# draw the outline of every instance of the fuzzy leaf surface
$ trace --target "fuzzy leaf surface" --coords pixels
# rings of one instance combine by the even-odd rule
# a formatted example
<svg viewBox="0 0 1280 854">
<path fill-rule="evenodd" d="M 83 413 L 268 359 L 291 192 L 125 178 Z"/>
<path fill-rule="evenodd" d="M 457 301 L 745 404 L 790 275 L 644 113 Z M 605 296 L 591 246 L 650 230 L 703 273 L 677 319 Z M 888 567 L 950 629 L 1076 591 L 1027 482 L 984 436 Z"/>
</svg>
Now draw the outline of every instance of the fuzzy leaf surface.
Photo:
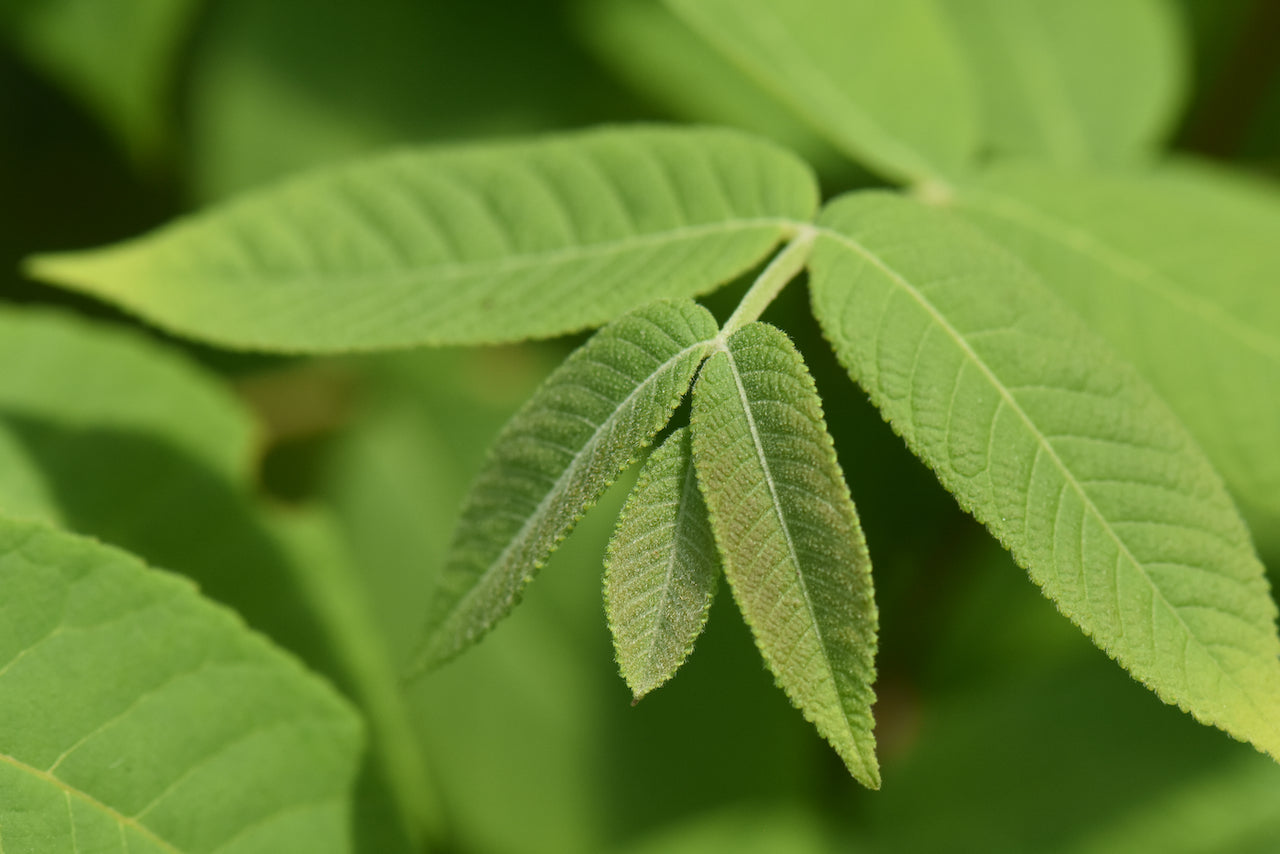
<svg viewBox="0 0 1280 854">
<path fill-rule="evenodd" d="M 489 343 L 562 334 L 595 326 L 654 299 L 687 297 L 712 290 L 756 263 L 799 220 L 812 218 L 818 195 L 810 169 L 791 154 L 757 138 L 725 130 L 643 127 L 596 130 L 523 142 L 401 152 L 294 179 L 179 221 L 138 239 L 104 249 L 36 257 L 28 267 L 34 276 L 107 299 L 169 330 L 229 347 L 285 351 L 331 351 L 429 345 Z"/>
<path fill-rule="evenodd" d="M 670 679 L 687 658 L 706 623 L 721 571 L 718 553 L 695 474 L 689 429 L 682 428 L 672 433 L 649 458 L 623 508 L 607 551 L 604 590 L 606 610 L 620 670 L 637 701 Z"/>
<path fill-rule="evenodd" d="M 814 310 L 841 361 L 915 453 L 933 468 L 945 487 L 1001 540 L 1059 608 L 1126 669 L 1165 700 L 1274 756 L 1280 756 L 1280 646 L 1275 627 L 1276 609 L 1248 534 L 1217 473 L 1180 422 L 1137 372 L 1119 360 L 1029 270 L 956 217 L 907 199 L 872 193 L 837 200 L 824 213 L 811 264 Z"/>
<path fill-rule="evenodd" d="M 874 0 L 667 0 L 667 4 L 700 34 L 802 116 L 843 152 L 890 179 L 919 182 L 953 170 L 967 163 L 978 147 L 978 109 L 964 58 L 946 22 L 932 0 L 901 0 L 891 3 Z"/>
<path fill-rule="evenodd" d="M 435 667 L 473 643 L 516 604 L 519 594 L 574 525 L 667 422 L 711 346 L 718 327 L 709 312 L 694 303 L 665 301 L 642 307 L 605 327 L 566 360 L 503 429 L 464 505 L 448 557 L 429 606 L 427 635 L 414 669 Z"/>
<path fill-rule="evenodd" d="M 1168 129 L 1180 100 L 1183 64 L 1176 23 L 1169 5 L 1153 0 L 1070 0 L 966 0 L 939 4 L 974 74 L 982 109 L 984 142 L 999 153 L 1030 155 L 1060 164 L 1112 163 L 1130 159 L 1152 147 Z"/>
<path fill-rule="evenodd" d="M 871 788 L 879 788 L 879 772 L 874 750 L 872 707 L 878 619 L 865 540 L 826 427 L 816 388 L 798 352 L 783 332 L 759 322 L 742 327 L 704 365 L 694 390 L 692 425 L 695 465 L 730 588 L 771 671 L 787 695 L 837 751 L 854 777 Z"/>
<path fill-rule="evenodd" d="M 5 851 L 90 850 L 148 852 L 341 852 L 349 850 L 349 798 L 362 745 L 358 718 L 330 688 L 252 632 L 230 612 L 201 598 L 189 582 L 148 568 L 125 553 L 33 523 L 0 519 L 0 712 L 0 830 Z"/>
<path fill-rule="evenodd" d="M 996 168 L 957 193 L 956 208 L 1027 263 L 1123 355 L 1135 364 L 1187 424 L 1242 504 L 1262 547 L 1280 554 L 1280 326 L 1280 246 L 1280 194 L 1274 188 L 1247 184 L 1238 176 L 1185 162 L 1134 174 L 1101 175 L 1026 166 Z"/>
</svg>

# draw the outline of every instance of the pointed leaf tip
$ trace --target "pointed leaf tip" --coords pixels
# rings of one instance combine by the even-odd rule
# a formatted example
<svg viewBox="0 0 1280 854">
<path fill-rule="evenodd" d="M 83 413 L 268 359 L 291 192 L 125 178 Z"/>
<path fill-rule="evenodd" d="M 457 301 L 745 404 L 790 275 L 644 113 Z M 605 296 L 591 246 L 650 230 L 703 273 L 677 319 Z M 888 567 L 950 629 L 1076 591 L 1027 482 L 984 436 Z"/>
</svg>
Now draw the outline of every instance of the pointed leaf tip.
<svg viewBox="0 0 1280 854">
<path fill-rule="evenodd" d="M 826 427 L 816 389 L 800 356 L 785 334 L 758 321 L 740 329 L 704 365 L 694 390 L 692 427 L 695 464 L 729 585 L 768 666 L 787 695 L 838 752 L 853 776 L 869 788 L 879 788 L 872 713 L 878 619 L 865 540 Z"/>
</svg>

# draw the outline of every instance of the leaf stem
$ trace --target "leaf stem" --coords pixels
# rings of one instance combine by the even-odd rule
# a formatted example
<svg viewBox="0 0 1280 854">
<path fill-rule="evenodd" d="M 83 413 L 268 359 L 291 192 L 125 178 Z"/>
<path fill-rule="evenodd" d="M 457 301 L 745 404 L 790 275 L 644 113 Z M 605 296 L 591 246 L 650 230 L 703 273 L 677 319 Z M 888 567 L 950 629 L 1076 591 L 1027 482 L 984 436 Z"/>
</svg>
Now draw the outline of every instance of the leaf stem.
<svg viewBox="0 0 1280 854">
<path fill-rule="evenodd" d="M 738 329 L 758 319 L 765 309 L 773 302 L 783 289 L 803 268 L 807 261 L 818 233 L 818 228 L 807 224 L 798 228 L 794 236 L 787 244 L 771 261 L 757 278 L 722 328 L 718 337 L 722 341 Z"/>
</svg>

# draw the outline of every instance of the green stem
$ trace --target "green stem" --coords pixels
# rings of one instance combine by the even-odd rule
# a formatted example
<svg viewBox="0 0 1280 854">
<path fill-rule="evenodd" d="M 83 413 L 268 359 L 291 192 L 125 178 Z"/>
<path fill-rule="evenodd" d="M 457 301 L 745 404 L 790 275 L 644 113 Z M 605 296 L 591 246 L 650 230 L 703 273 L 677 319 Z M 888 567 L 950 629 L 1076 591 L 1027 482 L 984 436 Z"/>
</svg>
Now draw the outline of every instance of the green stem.
<svg viewBox="0 0 1280 854">
<path fill-rule="evenodd" d="M 807 261 L 819 231 L 809 224 L 799 228 L 794 236 L 766 267 L 757 278 L 721 330 L 719 337 L 723 341 L 736 330 L 758 319 L 763 312 L 776 298 L 782 290 L 803 268 Z"/>
</svg>

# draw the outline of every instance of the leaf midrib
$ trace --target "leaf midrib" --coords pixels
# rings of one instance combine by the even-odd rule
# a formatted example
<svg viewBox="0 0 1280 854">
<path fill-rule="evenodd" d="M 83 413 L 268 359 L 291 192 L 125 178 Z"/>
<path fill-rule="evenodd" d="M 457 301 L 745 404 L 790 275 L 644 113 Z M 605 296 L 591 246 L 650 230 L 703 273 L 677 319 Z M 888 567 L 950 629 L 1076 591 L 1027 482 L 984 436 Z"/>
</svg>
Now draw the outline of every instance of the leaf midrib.
<svg viewBox="0 0 1280 854">
<path fill-rule="evenodd" d="M 686 459 L 686 472 L 682 481 L 671 546 L 668 553 L 662 588 L 663 596 L 657 613 L 658 623 L 648 642 L 645 657 L 651 668 L 659 658 L 659 651 L 664 634 L 661 628 L 669 626 L 670 603 L 669 594 L 673 586 L 679 556 L 682 552 L 680 547 L 684 539 L 681 534 L 685 529 L 690 512 L 691 492 L 698 490 L 694 465 Z"/>
<path fill-rule="evenodd" d="M 220 270 L 212 274 L 197 272 L 190 277 L 207 282 L 234 280 L 253 283 L 268 279 L 275 285 L 288 286 L 302 284 L 310 286 L 343 284 L 392 286 L 415 283 L 428 274 L 433 280 L 452 281 L 479 276 L 495 276 L 603 257 L 708 236 L 775 227 L 782 234 L 802 221 L 787 217 L 751 217 L 694 225 L 689 225 L 632 235 L 576 246 L 572 245 L 473 261 L 452 260 L 385 269 L 354 269 L 327 273 L 322 270 L 293 270 L 275 274 L 250 271 Z M 64 280 L 57 272 L 63 255 L 35 256 L 31 263 L 34 273 L 39 276 L 42 268 L 51 268 L 50 278 Z M 103 256 L 107 261 L 116 251 L 105 248 Z M 76 268 L 77 258 L 69 253 L 66 257 Z M 67 278 L 77 278 L 73 271 Z"/>
<path fill-rule="evenodd" d="M 1012 197 L 985 188 L 962 193 L 958 203 L 959 207 L 972 207 L 1025 227 L 1042 237 L 1100 264 L 1122 279 L 1130 282 L 1176 308 L 1221 329 L 1226 335 L 1239 341 L 1272 361 L 1280 363 L 1280 341 L 1274 340 L 1245 323 L 1223 308 L 1188 291 L 1175 279 L 1083 229 L 1069 224 Z M 1167 287 L 1158 287 L 1155 283 L 1163 283 Z"/>
<path fill-rule="evenodd" d="M 1009 407 L 1023 422 L 1041 448 L 1055 464 L 1067 483 L 1076 493 L 1089 513 L 1093 515 L 1116 545 L 1118 550 L 1150 588 L 1153 596 L 1183 629 L 1184 637 L 1199 648 L 1218 665 L 1218 671 L 1237 688 L 1262 721 L 1268 718 L 1255 700 L 1252 692 L 1239 682 L 1214 651 L 1200 641 L 1133 554 L 1030 418 L 987 364 L 969 345 L 965 339 L 919 291 L 878 256 L 856 240 L 828 227 L 819 229 L 823 235 L 842 244 L 872 264 L 920 305 L 984 375 Z M 1190 675 L 1184 663 L 1183 674 L 1189 694 L 1191 688 Z"/>
<path fill-rule="evenodd" d="M 119 824 L 129 826 L 146 837 L 164 850 L 173 854 L 186 854 L 137 820 L 123 814 L 84 791 L 71 786 L 55 776 L 28 764 L 5 752 L 0 751 L 0 760 L 30 775 L 52 784 L 68 795 L 72 796 L 105 813 Z"/>
<path fill-rule="evenodd" d="M 839 683 L 827 651 L 827 646 L 823 633 L 792 537 L 763 447 L 752 409 L 734 357 L 726 344 L 722 344 L 720 352 L 725 354 L 747 422 L 757 461 L 761 467 L 770 496 L 772 508 L 783 533 L 790 561 L 795 569 L 795 577 L 800 588 L 821 653 L 820 657 L 830 684 L 836 687 Z M 841 711 L 840 719 L 843 724 L 848 741 L 857 752 L 864 769 L 868 768 L 869 764 L 863 754 L 858 738 L 849 721 L 838 686 L 835 692 Z"/>
</svg>

